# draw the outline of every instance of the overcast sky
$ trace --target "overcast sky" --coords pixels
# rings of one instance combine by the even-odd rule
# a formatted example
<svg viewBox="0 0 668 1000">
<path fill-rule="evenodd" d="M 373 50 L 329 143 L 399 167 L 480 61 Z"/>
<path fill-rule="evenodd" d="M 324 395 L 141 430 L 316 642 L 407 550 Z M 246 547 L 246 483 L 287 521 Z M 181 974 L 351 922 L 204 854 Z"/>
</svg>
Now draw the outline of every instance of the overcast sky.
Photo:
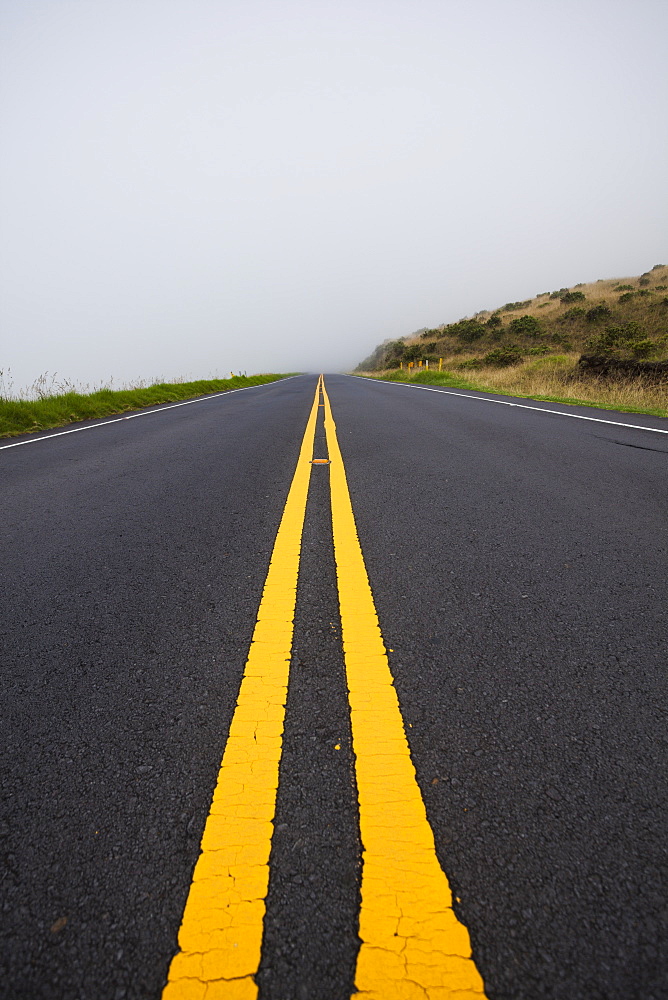
<svg viewBox="0 0 668 1000">
<path fill-rule="evenodd" d="M 15 390 L 47 371 L 82 382 L 286 370 L 343 370 L 357 364 L 378 342 L 547 290 L 597 278 L 634 275 L 668 260 L 668 4 L 655 0 L 234 0 L 2 0 L 2 66 L 0 188 L 2 223 L 0 368 L 13 370 Z"/>
</svg>

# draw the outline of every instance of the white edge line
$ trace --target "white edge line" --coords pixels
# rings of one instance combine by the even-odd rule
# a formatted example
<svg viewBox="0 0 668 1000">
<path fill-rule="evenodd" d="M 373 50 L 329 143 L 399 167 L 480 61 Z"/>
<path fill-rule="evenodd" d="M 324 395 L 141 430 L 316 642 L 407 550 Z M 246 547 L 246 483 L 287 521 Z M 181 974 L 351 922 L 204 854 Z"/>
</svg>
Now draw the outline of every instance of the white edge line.
<svg viewBox="0 0 668 1000">
<path fill-rule="evenodd" d="M 0 445 L 0 450 L 26 445 L 65 435 L 94 429 L 125 420 L 135 419 L 139 417 L 158 414 L 169 409 L 230 395 L 237 392 L 272 385 L 276 382 L 288 380 L 295 377 L 301 377 L 299 374 L 281 379 L 277 379 L 272 382 L 232 389 L 180 402 L 166 405 L 160 404 L 152 404 L 158 408 L 131 413 L 127 415 L 91 424 L 85 427 L 78 427 L 67 430 L 15 442 L 10 444 Z"/>
<path fill-rule="evenodd" d="M 347 375 L 347 377 L 359 378 L 377 383 L 388 385 L 394 385 L 437 392 L 464 398 L 490 402 L 508 406 L 521 408 L 572 418 L 639 430 L 668 434 L 668 429 L 651 428 L 640 425 L 630 424 L 566 412 L 553 410 L 542 407 L 516 403 L 503 400 L 456 392 L 446 388 L 432 387 L 401 382 L 387 381 L 363 376 Z"/>
</svg>

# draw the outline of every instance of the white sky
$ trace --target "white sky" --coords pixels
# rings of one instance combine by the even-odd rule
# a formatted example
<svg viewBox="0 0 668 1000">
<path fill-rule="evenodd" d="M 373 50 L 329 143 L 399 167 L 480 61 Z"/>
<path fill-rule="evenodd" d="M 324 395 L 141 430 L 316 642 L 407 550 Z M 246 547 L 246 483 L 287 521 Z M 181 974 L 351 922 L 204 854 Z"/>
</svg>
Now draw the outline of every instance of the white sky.
<svg viewBox="0 0 668 1000">
<path fill-rule="evenodd" d="M 0 369 L 12 368 L 16 391 L 47 370 L 82 382 L 264 371 L 347 369 L 357 364 L 381 340 L 576 282 L 639 273 L 668 260 L 668 5 L 661 0 L 335 0 L 0 0 L 2 85 L 0 104 L 1 302 Z"/>
</svg>

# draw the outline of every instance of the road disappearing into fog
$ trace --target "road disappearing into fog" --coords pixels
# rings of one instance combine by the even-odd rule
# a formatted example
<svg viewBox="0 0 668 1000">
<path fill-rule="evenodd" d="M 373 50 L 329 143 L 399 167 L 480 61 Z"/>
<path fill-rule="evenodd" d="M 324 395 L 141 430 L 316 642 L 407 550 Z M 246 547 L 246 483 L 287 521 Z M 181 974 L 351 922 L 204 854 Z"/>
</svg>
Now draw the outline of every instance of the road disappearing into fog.
<svg viewBox="0 0 668 1000">
<path fill-rule="evenodd" d="M 3 780 L 2 997 L 16 1000 L 344 1000 L 358 993 L 369 1000 L 664 1000 L 668 995 L 665 904 L 668 420 L 522 400 L 393 384 L 339 375 L 304 375 L 183 406 L 156 408 L 150 419 L 92 423 L 90 433 L 32 435 L 0 444 L 3 513 L 3 729 L 8 750 Z"/>
</svg>

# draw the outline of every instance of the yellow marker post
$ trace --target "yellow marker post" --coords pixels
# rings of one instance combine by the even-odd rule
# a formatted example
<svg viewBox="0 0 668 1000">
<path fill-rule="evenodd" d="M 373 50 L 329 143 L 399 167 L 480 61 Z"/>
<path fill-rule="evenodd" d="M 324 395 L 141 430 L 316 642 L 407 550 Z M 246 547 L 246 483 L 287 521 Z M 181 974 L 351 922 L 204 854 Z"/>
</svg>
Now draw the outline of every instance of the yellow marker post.
<svg viewBox="0 0 668 1000">
<path fill-rule="evenodd" d="M 363 1000 L 483 1000 L 484 984 L 471 957 L 469 934 L 453 912 L 450 886 L 436 856 L 434 840 L 414 770 L 358 537 L 345 471 L 328 397 L 323 383 L 326 434 L 330 461 L 332 520 L 345 662 L 349 694 L 363 848 L 362 897 L 359 934 L 362 941 L 355 974 L 356 998 Z"/>
<path fill-rule="evenodd" d="M 438 367 L 439 373 L 442 369 L 443 358 L 439 358 L 439 369 Z"/>
<path fill-rule="evenodd" d="M 302 442 L 300 453 L 274 546 L 246 666 L 218 778 L 178 936 L 180 950 L 172 960 L 162 1000 L 256 1000 L 258 990 L 253 977 L 259 968 L 275 807 L 292 641 L 301 541 L 311 469 L 320 379 Z"/>
</svg>

